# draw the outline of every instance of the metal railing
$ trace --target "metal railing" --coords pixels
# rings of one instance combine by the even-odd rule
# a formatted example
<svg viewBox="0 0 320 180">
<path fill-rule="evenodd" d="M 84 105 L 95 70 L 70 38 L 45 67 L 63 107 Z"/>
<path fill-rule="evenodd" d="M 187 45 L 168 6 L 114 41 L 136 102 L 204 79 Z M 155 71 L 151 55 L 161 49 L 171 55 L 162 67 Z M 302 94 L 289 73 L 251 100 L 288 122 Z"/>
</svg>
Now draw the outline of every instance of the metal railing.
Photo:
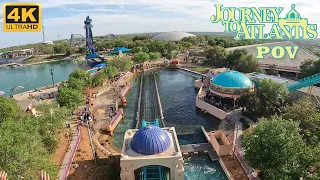
<svg viewBox="0 0 320 180">
<path fill-rule="evenodd" d="M 80 128 L 81 127 L 77 126 L 78 133 L 77 137 L 76 142 L 73 148 L 71 146 L 72 150 L 71 155 L 65 168 L 65 171 L 62 177 L 61 176 L 61 180 L 67 180 L 67 179 L 70 169 L 73 159 L 74 156 L 78 147 L 81 137 L 80 132 Z"/>
</svg>

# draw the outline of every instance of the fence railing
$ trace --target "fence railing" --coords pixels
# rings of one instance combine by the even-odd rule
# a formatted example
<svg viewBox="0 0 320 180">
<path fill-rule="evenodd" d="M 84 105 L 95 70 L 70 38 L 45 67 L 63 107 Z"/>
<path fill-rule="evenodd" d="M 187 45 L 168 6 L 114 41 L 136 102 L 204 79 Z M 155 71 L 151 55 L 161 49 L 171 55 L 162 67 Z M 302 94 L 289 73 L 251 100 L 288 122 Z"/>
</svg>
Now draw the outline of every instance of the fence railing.
<svg viewBox="0 0 320 180">
<path fill-rule="evenodd" d="M 237 149 L 236 147 L 234 154 L 240 163 L 243 169 L 250 180 L 259 180 L 261 179 L 257 176 L 253 176 L 252 172 L 254 172 L 254 170 L 249 166 L 248 165 L 244 158 L 242 149 Z"/>
<path fill-rule="evenodd" d="M 81 137 L 80 128 L 81 127 L 77 126 L 78 133 L 75 145 L 73 145 L 75 146 L 70 148 L 72 148 L 71 155 L 65 168 L 65 172 L 64 173 L 62 178 L 61 176 L 61 180 L 67 180 L 67 179 L 70 169 L 73 159 L 79 144 Z"/>
</svg>

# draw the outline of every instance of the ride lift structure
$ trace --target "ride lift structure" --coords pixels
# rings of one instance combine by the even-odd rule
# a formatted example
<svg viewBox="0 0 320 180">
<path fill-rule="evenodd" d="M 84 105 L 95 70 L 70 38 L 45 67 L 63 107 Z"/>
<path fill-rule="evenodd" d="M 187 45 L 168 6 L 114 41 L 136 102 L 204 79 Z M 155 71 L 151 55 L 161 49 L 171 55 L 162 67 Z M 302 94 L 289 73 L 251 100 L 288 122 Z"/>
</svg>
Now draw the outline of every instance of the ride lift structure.
<svg viewBox="0 0 320 180">
<path fill-rule="evenodd" d="M 301 79 L 295 83 L 287 86 L 287 87 L 290 92 L 293 91 L 298 90 L 302 88 L 308 87 L 308 92 L 309 98 L 312 94 L 316 100 L 318 104 L 320 104 L 320 100 L 319 97 L 320 97 L 317 92 L 313 89 L 314 86 L 312 85 L 318 84 L 320 81 L 320 73 L 318 73 L 313 75 L 305 78 Z"/>
</svg>

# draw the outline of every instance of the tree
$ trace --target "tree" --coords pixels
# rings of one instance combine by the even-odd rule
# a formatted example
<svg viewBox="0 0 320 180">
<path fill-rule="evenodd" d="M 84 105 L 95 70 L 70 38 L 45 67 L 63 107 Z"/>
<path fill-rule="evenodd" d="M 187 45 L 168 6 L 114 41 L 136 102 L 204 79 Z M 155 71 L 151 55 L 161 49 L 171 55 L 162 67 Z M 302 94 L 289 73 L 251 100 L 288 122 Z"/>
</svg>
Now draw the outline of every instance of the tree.
<svg viewBox="0 0 320 180">
<path fill-rule="evenodd" d="M 82 81 L 83 81 L 86 86 L 89 85 L 90 75 L 89 73 L 82 69 L 78 69 L 74 71 L 69 75 L 69 78 L 73 78 L 78 79 Z"/>
<path fill-rule="evenodd" d="M 271 65 L 267 71 L 267 74 L 270 75 L 276 75 L 277 73 L 277 69 L 276 71 L 277 65 L 273 64 L 274 65 Z"/>
<path fill-rule="evenodd" d="M 77 51 L 77 52 L 81 54 L 85 54 L 86 50 L 86 48 L 84 47 L 79 47 Z"/>
<path fill-rule="evenodd" d="M 276 82 L 271 79 L 264 79 L 259 81 L 258 86 L 256 93 L 260 103 L 258 105 L 262 114 L 272 114 L 278 111 L 284 104 L 287 98 L 289 93 L 288 90 L 284 84 L 281 84 Z"/>
<path fill-rule="evenodd" d="M 159 52 L 163 55 L 164 55 L 168 52 L 167 51 L 165 48 L 165 42 L 156 40 L 155 41 L 151 41 L 151 42 L 147 44 L 147 46 L 149 50 L 149 52 Z"/>
<path fill-rule="evenodd" d="M 206 58 L 208 59 L 208 63 L 215 66 L 220 67 L 224 66 L 226 64 L 227 52 L 222 46 L 213 46 L 213 47 L 207 50 L 206 49 L 205 55 L 206 53 Z"/>
<path fill-rule="evenodd" d="M 61 107 L 66 106 L 72 108 L 73 108 L 77 107 L 83 103 L 84 103 L 84 99 L 81 91 L 65 87 L 59 89 L 59 93 L 57 97 L 57 101 L 60 105 Z"/>
<path fill-rule="evenodd" d="M 86 87 L 87 86 L 86 82 L 78 78 L 70 77 L 68 81 L 67 82 L 67 87 L 73 89 L 78 90 L 82 92 Z"/>
<path fill-rule="evenodd" d="M 132 53 L 135 54 L 143 51 L 143 48 L 141 47 L 135 47 L 132 49 Z"/>
<path fill-rule="evenodd" d="M 235 65 L 235 69 L 238 71 L 245 73 L 258 72 L 260 71 L 260 65 L 258 61 L 251 55 L 242 55 L 239 60 L 239 62 Z"/>
<path fill-rule="evenodd" d="M 318 59 L 317 61 L 311 60 L 306 60 L 300 65 L 300 69 L 302 78 L 313 75 L 314 74 L 319 73 L 320 71 L 320 62 Z"/>
<path fill-rule="evenodd" d="M 161 57 L 161 54 L 158 52 L 150 52 L 149 55 L 150 60 L 155 60 Z"/>
<path fill-rule="evenodd" d="M 0 97 L 0 123 L 4 120 L 8 118 L 12 118 L 16 117 L 19 112 L 21 112 L 21 108 L 19 107 L 14 99 L 9 98 L 1 96 Z"/>
<path fill-rule="evenodd" d="M 125 71 L 130 70 L 132 66 L 131 63 L 132 62 L 129 58 L 125 57 L 121 58 L 115 58 L 108 61 L 108 63 L 109 65 L 114 67 L 118 69 L 119 70 Z"/>
<path fill-rule="evenodd" d="M 103 68 L 102 72 L 105 73 L 106 76 L 111 79 L 118 75 L 119 73 L 117 68 L 112 66 L 107 66 Z"/>
<path fill-rule="evenodd" d="M 140 53 L 135 54 L 133 58 L 133 61 L 137 62 L 142 63 L 148 60 L 149 59 L 149 55 L 148 54 L 144 52 L 140 52 Z"/>
<path fill-rule="evenodd" d="M 98 73 L 92 77 L 91 83 L 92 81 L 92 86 L 95 87 L 103 85 L 103 84 L 106 80 L 106 75 L 104 73 L 100 73 L 100 72 Z"/>
<path fill-rule="evenodd" d="M 168 53 L 170 54 L 167 54 L 166 59 L 172 59 L 177 58 L 177 54 L 172 53 Z"/>
<path fill-rule="evenodd" d="M 316 105 L 312 103 L 310 99 L 302 99 L 297 102 L 292 104 L 293 105 L 287 105 L 285 108 L 285 113 L 282 114 L 283 119 L 292 120 L 298 123 L 299 123 L 299 127 L 302 129 L 301 133 L 303 137 L 304 141 L 305 139 L 308 144 L 316 145 L 315 144 L 319 143 L 320 137 L 320 124 L 319 113 L 318 113 Z"/>
<path fill-rule="evenodd" d="M 299 179 L 300 177 L 304 177 L 309 170 L 316 161 L 315 157 L 312 153 L 311 149 L 306 146 L 299 133 L 300 130 L 297 123 L 277 117 L 273 117 L 267 120 L 265 119 L 258 123 L 256 127 L 244 133 L 243 142 L 245 149 L 245 157 L 251 167 L 261 170 L 265 179 Z"/>
<path fill-rule="evenodd" d="M 56 134 L 70 117 L 70 110 L 65 108 L 58 107 L 56 103 L 45 104 L 47 103 L 42 103 L 35 106 L 40 117 L 35 117 L 28 113 L 24 113 L 19 116 L 12 118 L 6 118 L 0 125 L 0 144 L 0 165 L 1 169 L 7 172 L 10 179 L 21 179 L 21 175 L 25 179 L 37 179 L 38 173 L 41 170 L 45 169 L 49 173 L 54 175 L 57 171 L 57 167 L 51 162 L 52 155 L 57 145 Z"/>
<path fill-rule="evenodd" d="M 239 63 L 240 60 L 242 56 L 244 56 L 248 54 L 248 51 L 245 49 L 236 49 L 230 52 L 229 53 L 227 57 L 226 61 L 230 68 L 231 67 L 232 67 Z"/>
<path fill-rule="evenodd" d="M 73 54 L 74 52 L 74 50 L 70 47 L 69 46 L 66 50 L 66 55 L 69 56 Z"/>
<path fill-rule="evenodd" d="M 264 80 L 260 80 L 258 84 L 258 88 L 256 88 L 256 91 L 247 95 L 242 96 L 239 100 L 239 105 L 247 107 L 247 109 L 250 113 L 255 114 L 260 114 L 268 116 L 272 115 L 280 110 L 280 111 L 287 101 L 289 92 L 285 85 L 276 82 L 271 79 L 262 79 Z"/>
<path fill-rule="evenodd" d="M 148 53 L 149 51 L 149 49 L 145 46 L 142 47 L 142 52 Z"/>
<path fill-rule="evenodd" d="M 247 109 L 249 113 L 253 114 L 257 114 L 261 112 L 259 104 L 260 104 L 260 99 L 258 98 L 256 93 L 250 93 L 248 94 L 242 95 L 238 100 L 238 104 L 243 107 L 247 107 L 245 108 Z"/>
</svg>

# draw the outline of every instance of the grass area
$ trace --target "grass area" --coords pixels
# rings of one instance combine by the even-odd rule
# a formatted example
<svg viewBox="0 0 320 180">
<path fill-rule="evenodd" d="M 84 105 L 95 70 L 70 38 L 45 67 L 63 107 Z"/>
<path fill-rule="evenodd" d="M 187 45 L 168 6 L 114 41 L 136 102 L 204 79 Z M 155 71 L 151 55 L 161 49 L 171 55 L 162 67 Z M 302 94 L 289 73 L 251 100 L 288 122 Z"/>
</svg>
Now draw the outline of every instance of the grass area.
<svg viewBox="0 0 320 180">
<path fill-rule="evenodd" d="M 208 72 L 210 68 L 206 67 L 197 67 L 196 66 L 195 71 L 203 73 L 207 73 Z"/>
<path fill-rule="evenodd" d="M 29 64 L 38 63 L 47 62 L 55 60 L 58 60 L 68 57 L 67 55 L 53 55 L 49 56 L 33 56 L 25 61 L 24 60 L 24 64 Z"/>
</svg>

